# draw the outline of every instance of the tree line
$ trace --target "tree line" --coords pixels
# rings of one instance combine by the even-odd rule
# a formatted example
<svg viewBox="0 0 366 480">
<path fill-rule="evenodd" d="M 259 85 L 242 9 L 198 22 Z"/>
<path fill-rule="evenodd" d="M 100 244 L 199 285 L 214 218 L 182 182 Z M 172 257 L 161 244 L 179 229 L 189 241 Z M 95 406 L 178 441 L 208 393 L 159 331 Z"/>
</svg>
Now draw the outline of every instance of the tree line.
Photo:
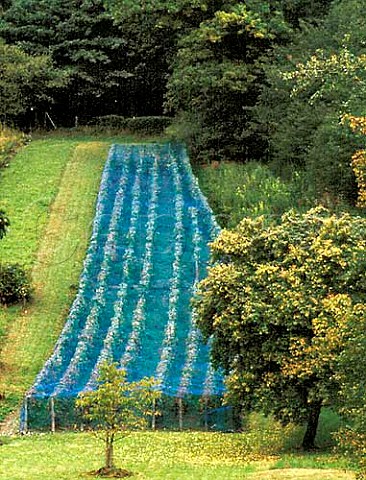
<svg viewBox="0 0 366 480">
<path fill-rule="evenodd" d="M 163 1 L 137 0 L 14 0 L 3 3 L 0 15 L 0 70 L 0 120 L 25 126 L 42 121 L 47 111 L 58 125 L 67 126 L 90 122 L 96 117 L 108 115 L 134 116 L 167 115 L 175 117 L 170 133 L 188 144 L 193 158 L 201 161 L 216 160 L 246 161 L 255 159 L 270 163 L 284 176 L 294 168 L 303 169 L 319 197 L 327 195 L 354 204 L 357 194 L 355 179 L 349 160 L 354 151 L 360 148 L 362 140 L 342 126 L 340 119 L 343 114 L 363 115 L 365 82 L 363 26 L 364 8 L 362 0 L 249 0 L 238 2 L 234 0 L 179 0 Z"/>
</svg>

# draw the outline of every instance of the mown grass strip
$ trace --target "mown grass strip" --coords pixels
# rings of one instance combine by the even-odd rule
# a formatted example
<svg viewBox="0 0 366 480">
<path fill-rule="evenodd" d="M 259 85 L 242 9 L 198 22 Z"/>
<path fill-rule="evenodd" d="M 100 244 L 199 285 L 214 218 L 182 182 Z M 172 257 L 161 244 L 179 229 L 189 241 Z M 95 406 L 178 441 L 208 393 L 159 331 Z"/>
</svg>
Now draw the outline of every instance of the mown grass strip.
<svg viewBox="0 0 366 480">
<path fill-rule="evenodd" d="M 193 432 L 146 432 L 132 434 L 116 444 L 115 455 L 115 464 L 136 473 L 134 478 L 156 480 L 212 480 L 223 479 L 227 480 L 262 479 L 279 480 L 283 479 L 342 480 L 351 480 L 355 478 L 354 472 L 344 470 L 346 463 L 339 460 L 335 466 L 332 456 L 322 456 L 322 463 L 318 464 L 319 458 L 318 454 L 308 455 L 296 454 L 297 463 L 294 469 L 289 465 L 284 468 L 276 468 L 277 455 L 267 456 L 255 452 L 246 434 L 228 434 Z M 103 443 L 88 433 L 58 433 L 10 439 L 0 448 L 0 462 L 3 468 L 0 474 L 0 479 L 13 480 L 73 480 L 86 478 L 86 473 L 103 465 Z"/>
<path fill-rule="evenodd" d="M 33 303 L 24 309 L 10 309 L 2 314 L 13 316 L 0 357 L 1 364 L 0 391 L 5 391 L 4 414 L 21 398 L 25 389 L 29 387 L 44 361 L 50 353 L 61 329 L 69 306 L 74 295 L 91 228 L 95 202 L 102 170 L 109 147 L 107 143 L 93 142 L 78 145 L 73 144 L 61 145 L 64 149 L 63 154 L 69 156 L 60 182 L 58 194 L 51 208 L 47 226 L 44 231 L 32 272 L 35 291 Z M 42 230 L 45 212 L 39 215 L 38 228 Z M 36 243 L 34 238 L 29 249 L 33 253 Z M 28 259 L 33 256 L 28 252 Z M 50 195 L 48 191 L 45 196 Z"/>
<path fill-rule="evenodd" d="M 10 219 L 11 224 L 9 234 L 0 242 L 0 256 L 3 261 L 17 262 L 29 267 L 33 265 L 41 237 L 40 233 L 44 230 L 49 217 L 50 207 L 57 194 L 60 181 L 69 158 L 78 142 L 68 141 L 43 140 L 32 143 L 23 149 L 11 162 L 9 167 L 3 171 L 0 184 L 0 203 Z"/>
</svg>

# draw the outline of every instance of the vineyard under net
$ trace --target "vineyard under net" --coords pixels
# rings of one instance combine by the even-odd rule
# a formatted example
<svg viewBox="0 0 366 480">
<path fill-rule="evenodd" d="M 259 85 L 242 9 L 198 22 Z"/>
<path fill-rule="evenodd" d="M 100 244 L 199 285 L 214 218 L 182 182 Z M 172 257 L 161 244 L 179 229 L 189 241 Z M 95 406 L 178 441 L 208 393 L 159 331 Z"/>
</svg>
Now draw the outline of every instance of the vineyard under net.
<svg viewBox="0 0 366 480">
<path fill-rule="evenodd" d="M 204 344 L 195 323 L 195 314 L 191 306 L 191 300 L 198 282 L 204 277 L 209 257 L 208 243 L 217 235 L 219 228 L 192 172 L 184 146 L 168 144 L 116 145 L 111 148 L 102 177 L 92 233 L 77 294 L 53 353 L 45 364 L 25 398 L 21 416 L 21 429 L 51 429 L 81 425 L 74 407 L 75 399 L 80 392 L 95 388 L 99 365 L 105 360 L 116 362 L 128 372 L 128 379 L 134 381 L 146 376 L 154 376 L 163 394 L 159 410 L 163 413 L 156 421 L 158 427 L 171 428 L 233 429 L 231 410 L 220 405 L 224 388 L 222 376 L 213 370 L 209 360 L 209 345 Z"/>
</svg>

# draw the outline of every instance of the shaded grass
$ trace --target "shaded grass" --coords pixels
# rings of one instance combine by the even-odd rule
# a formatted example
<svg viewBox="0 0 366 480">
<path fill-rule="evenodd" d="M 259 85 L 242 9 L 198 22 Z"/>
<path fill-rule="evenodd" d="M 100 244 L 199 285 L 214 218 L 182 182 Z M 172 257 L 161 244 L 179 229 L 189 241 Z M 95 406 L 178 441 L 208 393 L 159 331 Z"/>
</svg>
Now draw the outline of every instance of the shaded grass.
<svg viewBox="0 0 366 480">
<path fill-rule="evenodd" d="M 110 145 L 115 142 L 124 143 L 138 140 L 137 136 L 107 138 L 92 141 L 91 137 L 71 136 L 65 139 L 54 136 L 32 142 L 13 160 L 1 179 L 2 204 L 10 218 L 12 229 L 0 245 L 0 256 L 6 261 L 16 261 L 31 267 L 35 293 L 33 302 L 24 308 L 20 307 L 3 308 L 0 312 L 0 334 L 2 334 L 0 358 L 0 420 L 18 405 L 26 389 L 30 387 L 36 375 L 51 352 L 64 323 L 71 302 L 75 294 L 91 230 L 96 199 L 102 171 Z"/>
<path fill-rule="evenodd" d="M 354 479 L 352 472 L 342 472 L 347 466 L 346 462 L 334 459 L 330 456 L 321 456 L 321 464 L 313 457 L 310 462 L 308 455 L 297 455 L 296 469 L 308 469 L 309 477 L 297 475 L 298 470 L 294 470 L 294 475 L 283 477 L 278 455 L 267 456 L 256 453 L 248 442 L 245 434 L 230 434 L 187 432 L 146 432 L 132 434 L 116 445 L 115 454 L 116 466 L 128 469 L 136 474 L 135 478 L 148 479 L 204 480 L 269 478 L 273 479 L 288 478 L 304 478 L 340 480 Z M 85 473 L 98 468 L 103 464 L 103 443 L 89 433 L 58 433 L 11 438 L 7 440 L 5 445 L 0 447 L 0 458 L 2 467 L 0 479 L 15 480 L 50 480 L 54 479 L 67 480 L 85 478 Z M 319 476 L 323 471 L 327 476 Z M 313 467 L 317 468 L 314 475 Z M 286 468 L 287 472 L 292 469 Z"/>
</svg>

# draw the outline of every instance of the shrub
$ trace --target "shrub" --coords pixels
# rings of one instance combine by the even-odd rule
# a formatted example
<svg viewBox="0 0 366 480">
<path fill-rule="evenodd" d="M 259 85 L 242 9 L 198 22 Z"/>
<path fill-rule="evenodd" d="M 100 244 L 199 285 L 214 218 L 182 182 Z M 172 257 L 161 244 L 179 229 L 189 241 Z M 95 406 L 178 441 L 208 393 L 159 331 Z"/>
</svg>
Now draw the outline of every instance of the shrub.
<svg viewBox="0 0 366 480">
<path fill-rule="evenodd" d="M 31 285 L 28 273 L 20 264 L 0 264 L 0 304 L 9 305 L 21 302 L 25 302 L 29 300 L 31 296 Z"/>
<path fill-rule="evenodd" d="M 27 136 L 19 131 L 5 127 L 0 124 L 0 168 L 5 167 L 8 165 L 10 159 L 15 153 L 17 149 L 25 144 L 27 140 Z"/>
<path fill-rule="evenodd" d="M 151 134 L 158 134 L 163 133 L 165 129 L 171 124 L 172 119 L 168 117 L 160 116 L 125 117 L 117 115 L 108 115 L 106 116 L 98 117 L 97 122 L 97 127 L 123 130 L 127 130 L 132 133 Z"/>
</svg>

